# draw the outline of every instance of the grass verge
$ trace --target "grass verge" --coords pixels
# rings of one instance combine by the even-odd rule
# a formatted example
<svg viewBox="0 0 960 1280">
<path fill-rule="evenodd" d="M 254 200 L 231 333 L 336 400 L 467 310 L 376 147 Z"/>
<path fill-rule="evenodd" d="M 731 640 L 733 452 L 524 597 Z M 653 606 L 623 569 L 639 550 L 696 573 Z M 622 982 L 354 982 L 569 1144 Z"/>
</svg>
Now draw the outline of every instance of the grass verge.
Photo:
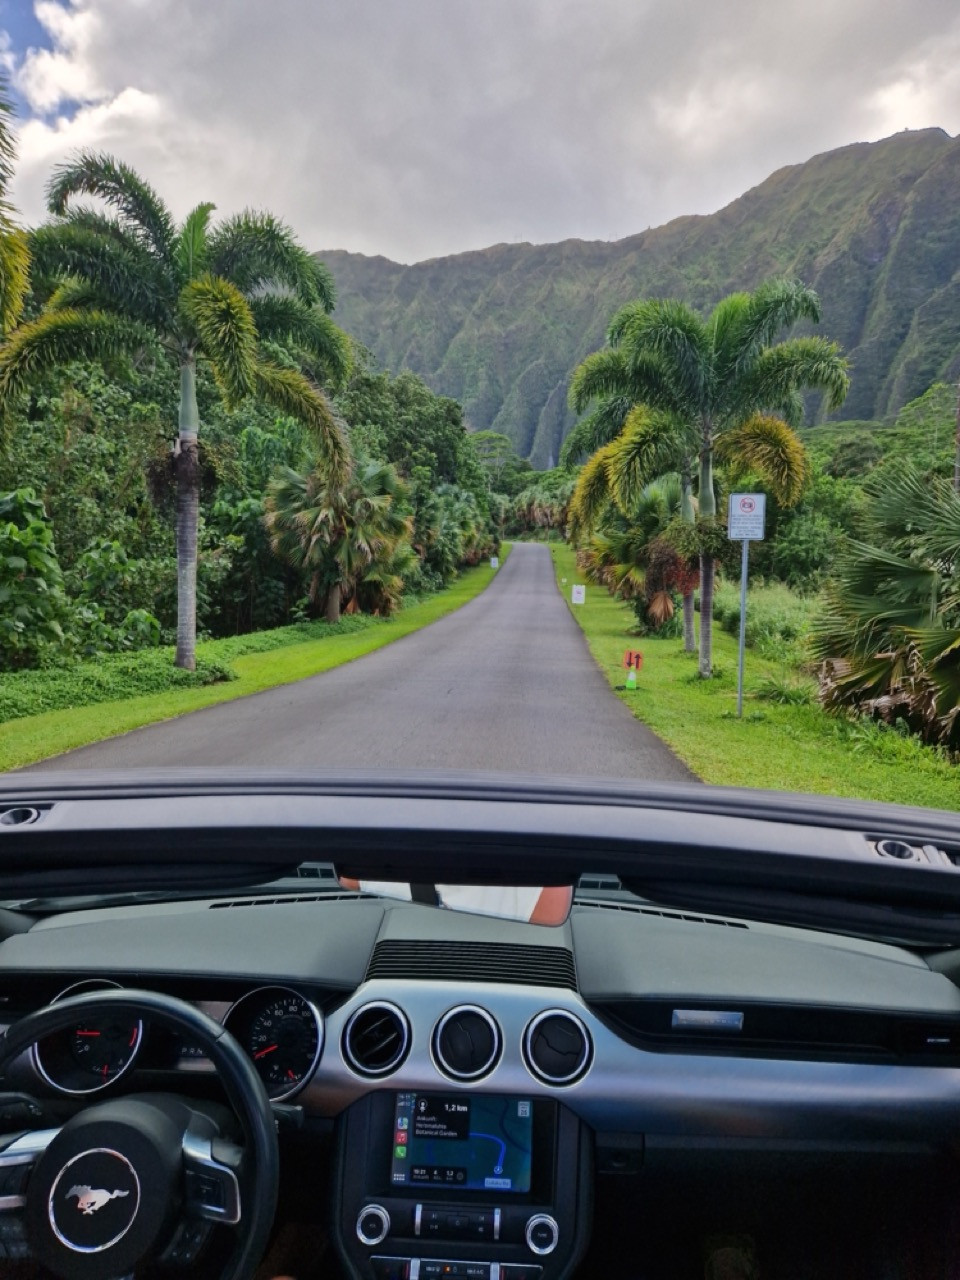
<svg viewBox="0 0 960 1280">
<path fill-rule="evenodd" d="M 450 587 L 385 619 L 365 619 L 362 627 L 351 626 L 326 635 L 321 624 L 307 624 L 308 639 L 301 639 L 304 630 L 292 627 L 198 644 L 198 659 L 228 665 L 237 678 L 222 683 L 195 685 L 90 705 L 53 710 L 0 723 L 0 772 L 15 769 L 72 749 L 109 738 L 143 726 L 322 673 L 381 648 L 449 614 L 476 597 L 490 583 L 496 571 L 485 564 L 465 571 Z M 510 550 L 505 543 L 500 552 L 501 566 Z"/>
<path fill-rule="evenodd" d="M 588 586 L 584 606 L 569 606 L 585 635 L 592 654 L 613 688 L 624 683 L 622 656 L 625 648 L 641 649 L 645 660 L 636 692 L 618 692 L 634 714 L 659 735 L 696 774 L 709 783 L 835 795 L 957 810 L 960 806 L 960 770 L 932 749 L 879 725 L 830 717 L 815 704 L 785 705 L 759 699 L 757 695 L 766 683 L 788 680 L 794 672 L 747 650 L 743 720 L 736 719 L 737 640 L 714 625 L 714 652 L 720 675 L 708 682 L 698 679 L 695 656 L 684 654 L 681 639 L 636 638 L 632 611 L 600 588 Z M 569 605 L 571 584 L 585 581 L 577 572 L 574 551 L 567 545 L 550 545 L 556 572 Z"/>
</svg>

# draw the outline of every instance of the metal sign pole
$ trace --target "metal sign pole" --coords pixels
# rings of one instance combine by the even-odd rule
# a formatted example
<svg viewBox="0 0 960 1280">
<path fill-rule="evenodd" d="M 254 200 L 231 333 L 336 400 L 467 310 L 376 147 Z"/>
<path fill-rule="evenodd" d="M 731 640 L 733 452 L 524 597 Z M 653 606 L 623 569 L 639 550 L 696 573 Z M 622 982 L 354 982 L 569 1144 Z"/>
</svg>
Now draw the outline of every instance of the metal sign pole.
<svg viewBox="0 0 960 1280">
<path fill-rule="evenodd" d="M 741 493 L 729 495 L 727 532 L 728 540 L 742 542 L 742 552 L 737 700 L 737 717 L 742 719 L 745 655 L 746 599 L 747 591 L 749 541 L 764 539 L 765 515 L 765 495 L 761 493 Z"/>
<path fill-rule="evenodd" d="M 742 719 L 745 652 L 745 634 L 748 566 L 749 540 L 745 538 L 742 542 L 742 551 L 740 607 L 739 647 L 738 668 L 737 717 Z"/>
</svg>

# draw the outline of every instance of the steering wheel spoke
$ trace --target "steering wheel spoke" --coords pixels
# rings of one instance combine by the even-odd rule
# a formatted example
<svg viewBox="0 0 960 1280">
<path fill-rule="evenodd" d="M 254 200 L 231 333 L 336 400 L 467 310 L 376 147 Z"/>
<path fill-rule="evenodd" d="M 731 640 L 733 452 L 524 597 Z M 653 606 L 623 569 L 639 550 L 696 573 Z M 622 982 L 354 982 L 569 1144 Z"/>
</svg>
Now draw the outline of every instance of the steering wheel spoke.
<svg viewBox="0 0 960 1280">
<path fill-rule="evenodd" d="M 200 1136 L 188 1128 L 183 1140 L 185 1206 L 187 1213 L 194 1217 L 233 1226 L 239 1224 L 241 1217 L 240 1179 L 244 1156 L 244 1148 L 236 1144 Z"/>
</svg>

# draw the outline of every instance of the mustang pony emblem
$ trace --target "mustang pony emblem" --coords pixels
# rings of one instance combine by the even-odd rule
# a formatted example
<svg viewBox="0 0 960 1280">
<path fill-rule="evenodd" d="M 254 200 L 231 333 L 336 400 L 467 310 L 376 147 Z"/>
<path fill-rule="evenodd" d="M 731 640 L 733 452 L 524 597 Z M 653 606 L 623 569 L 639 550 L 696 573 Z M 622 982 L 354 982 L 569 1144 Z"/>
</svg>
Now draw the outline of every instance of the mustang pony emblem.
<svg viewBox="0 0 960 1280">
<path fill-rule="evenodd" d="M 76 1197 L 79 1210 L 86 1215 L 91 1215 L 110 1201 L 114 1199 L 128 1196 L 129 1192 L 117 1190 L 110 1192 L 103 1189 L 94 1189 L 87 1185 L 74 1185 L 66 1194 L 66 1198 Z"/>
</svg>

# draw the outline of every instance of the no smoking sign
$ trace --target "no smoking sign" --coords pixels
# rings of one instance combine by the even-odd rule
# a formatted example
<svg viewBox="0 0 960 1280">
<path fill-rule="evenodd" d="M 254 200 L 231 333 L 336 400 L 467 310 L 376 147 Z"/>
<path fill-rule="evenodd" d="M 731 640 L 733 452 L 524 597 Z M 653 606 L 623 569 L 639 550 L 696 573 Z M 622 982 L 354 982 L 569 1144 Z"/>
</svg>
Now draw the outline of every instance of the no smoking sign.
<svg viewBox="0 0 960 1280">
<path fill-rule="evenodd" d="M 728 509 L 728 539 L 739 541 L 763 540 L 765 519 L 765 495 L 761 493 L 757 494 L 741 494 L 730 494 Z"/>
</svg>

